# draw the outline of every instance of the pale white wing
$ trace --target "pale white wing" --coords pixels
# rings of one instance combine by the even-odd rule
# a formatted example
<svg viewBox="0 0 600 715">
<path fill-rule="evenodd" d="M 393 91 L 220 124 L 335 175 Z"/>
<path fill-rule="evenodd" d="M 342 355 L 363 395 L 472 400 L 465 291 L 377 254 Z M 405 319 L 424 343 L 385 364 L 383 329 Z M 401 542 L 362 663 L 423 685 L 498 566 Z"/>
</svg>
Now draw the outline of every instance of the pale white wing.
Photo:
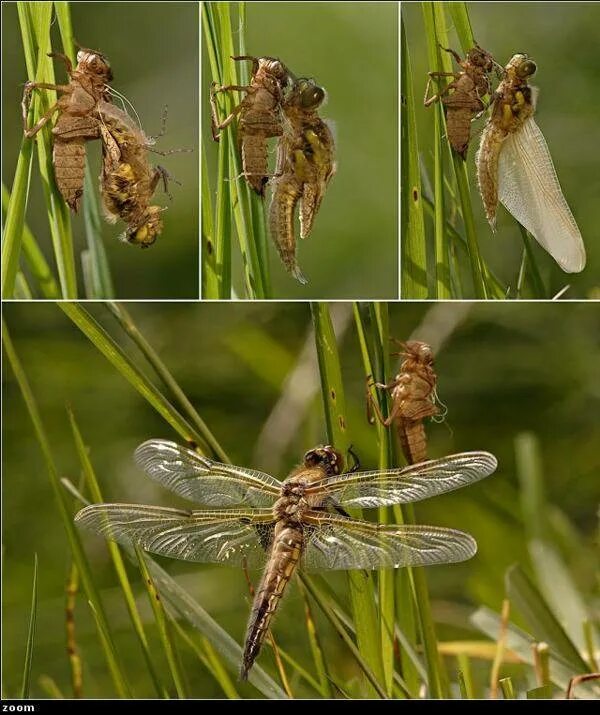
<svg viewBox="0 0 600 715">
<path fill-rule="evenodd" d="M 534 119 L 530 116 L 520 130 L 508 136 L 502 146 L 498 162 L 498 191 L 499 199 L 511 214 L 529 231 L 565 272 L 580 272 L 586 264 L 586 254 L 581 234 L 570 209 L 563 195 L 546 142 Z"/>
<path fill-rule="evenodd" d="M 319 512 L 310 512 L 309 522 L 315 525 L 313 531 L 308 531 L 301 563 L 306 570 L 384 569 L 460 562 L 471 558 L 477 551 L 476 542 L 469 534 L 449 528 L 419 525 L 380 525 Z"/>
<path fill-rule="evenodd" d="M 497 459 L 489 452 L 466 452 L 453 455 L 440 459 L 423 462 L 405 468 L 348 473 L 333 477 L 327 477 L 311 485 L 306 491 L 307 496 L 323 495 L 323 503 L 329 497 L 342 505 L 368 508 L 417 501 L 460 488 L 493 474 L 497 466 Z"/>
<path fill-rule="evenodd" d="M 201 504 L 214 507 L 226 507 L 244 504 L 255 507 L 270 507 L 280 494 L 281 483 L 269 475 L 258 471 L 212 461 L 187 448 L 167 440 L 153 439 L 141 444 L 135 451 L 135 460 L 153 480 L 182 497 Z"/>
<path fill-rule="evenodd" d="M 246 562 L 249 567 L 261 566 L 265 560 L 273 529 L 272 514 L 270 510 L 190 511 L 162 507 L 128 504 L 96 504 L 85 507 L 74 517 L 78 526 L 91 530 L 107 538 L 128 546 L 137 545 L 145 551 L 173 558 L 196 562 L 216 562 L 239 566 Z"/>
</svg>

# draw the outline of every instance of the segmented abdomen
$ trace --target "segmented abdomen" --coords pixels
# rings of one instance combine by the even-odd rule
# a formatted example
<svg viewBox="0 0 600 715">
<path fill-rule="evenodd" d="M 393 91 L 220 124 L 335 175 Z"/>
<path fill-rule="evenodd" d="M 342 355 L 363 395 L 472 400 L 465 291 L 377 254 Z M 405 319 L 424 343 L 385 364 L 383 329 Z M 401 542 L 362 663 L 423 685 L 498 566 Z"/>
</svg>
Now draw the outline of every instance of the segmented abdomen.
<svg viewBox="0 0 600 715">
<path fill-rule="evenodd" d="M 70 139 L 66 142 L 55 139 L 53 149 L 53 159 L 56 183 L 62 196 L 73 211 L 77 212 L 83 191 L 85 168 L 85 139 Z"/>
<path fill-rule="evenodd" d="M 411 420 L 400 417 L 398 420 L 398 430 L 401 447 L 405 458 L 409 464 L 414 464 L 427 460 L 427 441 L 424 423 L 422 420 Z"/>
<path fill-rule="evenodd" d="M 482 134 L 480 145 L 476 158 L 477 173 L 478 181 L 486 216 L 491 226 L 495 229 L 496 214 L 498 199 L 498 161 L 503 142 L 506 138 L 507 133 L 490 122 L 485 128 Z"/>
<path fill-rule="evenodd" d="M 256 593 L 254 600 L 248 625 L 240 675 L 241 679 L 246 679 L 248 673 L 260 651 L 274 613 L 299 560 L 303 541 L 302 531 L 298 528 L 291 526 L 283 526 L 277 525 L 271 555 Z"/>
<path fill-rule="evenodd" d="M 288 271 L 294 275 L 300 282 L 307 283 L 302 274 L 296 260 L 296 241 L 294 229 L 294 215 L 296 206 L 302 193 L 302 185 L 293 177 L 289 175 L 284 175 L 275 182 L 273 189 L 273 194 L 269 212 L 269 229 L 283 263 Z"/>
</svg>

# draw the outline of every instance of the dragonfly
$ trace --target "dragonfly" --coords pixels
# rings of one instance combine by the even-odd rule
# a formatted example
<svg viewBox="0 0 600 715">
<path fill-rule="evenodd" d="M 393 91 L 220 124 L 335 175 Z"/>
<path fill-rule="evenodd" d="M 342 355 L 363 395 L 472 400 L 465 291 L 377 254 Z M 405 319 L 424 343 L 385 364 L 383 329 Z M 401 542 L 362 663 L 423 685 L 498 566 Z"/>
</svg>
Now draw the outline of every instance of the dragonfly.
<svg viewBox="0 0 600 715">
<path fill-rule="evenodd" d="M 498 200 L 525 227 L 566 273 L 582 272 L 586 262 L 586 253 L 581 234 L 561 189 L 546 141 L 534 119 L 537 95 L 537 89 L 528 85 L 529 78 L 537 71 L 536 64 L 526 54 L 515 54 L 504 69 L 504 77 L 494 94 L 492 114 L 482 134 L 479 150 L 476 158 L 479 187 L 488 221 L 494 230 Z"/>
<path fill-rule="evenodd" d="M 278 156 L 276 173 L 272 183 L 272 199 L 269 211 L 269 226 L 271 235 L 286 269 L 302 284 L 308 283 L 297 264 L 294 219 L 296 206 L 300 204 L 300 237 L 308 238 L 328 184 L 336 171 L 334 138 L 332 131 L 326 122 L 319 117 L 318 111 L 325 99 L 325 90 L 314 83 L 312 79 L 300 78 L 294 81 L 293 88 L 287 93 L 283 107 L 284 119 L 284 130 L 278 144 Z"/>
<path fill-rule="evenodd" d="M 245 680 L 259 653 L 280 600 L 297 567 L 309 572 L 320 570 L 383 569 L 459 562 L 470 559 L 478 549 L 472 535 L 450 528 L 409 524 L 387 525 L 351 518 L 343 507 L 370 508 L 417 501 L 466 486 L 494 473 L 498 462 L 492 454 L 483 451 L 465 452 L 403 468 L 360 472 L 358 462 L 344 474 L 345 457 L 331 445 L 319 446 L 307 451 L 300 465 L 282 482 L 262 471 L 216 462 L 172 441 L 152 439 L 137 447 L 134 459 L 150 478 L 181 497 L 209 508 L 191 510 L 133 504 L 95 504 L 84 507 L 74 518 L 78 525 L 127 546 L 136 546 L 151 553 L 192 562 L 228 564 L 232 566 L 264 569 L 252 604 L 239 677 Z"/>
</svg>

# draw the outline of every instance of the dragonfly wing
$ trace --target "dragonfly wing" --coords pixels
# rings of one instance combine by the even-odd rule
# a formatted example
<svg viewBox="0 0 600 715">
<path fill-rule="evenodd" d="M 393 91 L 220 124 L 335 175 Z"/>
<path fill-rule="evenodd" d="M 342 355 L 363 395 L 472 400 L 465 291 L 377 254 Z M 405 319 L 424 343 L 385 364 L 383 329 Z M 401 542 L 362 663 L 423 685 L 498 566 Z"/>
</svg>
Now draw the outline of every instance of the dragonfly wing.
<svg viewBox="0 0 600 715">
<path fill-rule="evenodd" d="M 343 474 L 338 476 L 324 478 L 306 490 L 306 494 L 312 496 L 323 495 L 323 502 L 329 496 L 339 503 L 348 506 L 368 508 L 417 501 L 457 489 L 477 481 L 492 474 L 497 466 L 497 459 L 489 452 L 465 452 L 399 469 L 369 471 Z"/>
<path fill-rule="evenodd" d="M 529 231 L 566 273 L 580 272 L 586 264 L 586 254 L 581 234 L 570 209 L 563 195 L 546 142 L 534 119 L 530 116 L 520 130 L 509 135 L 503 144 L 498 161 L 498 189 L 499 199 L 511 214 Z"/>
<path fill-rule="evenodd" d="M 469 534 L 448 528 L 418 525 L 380 525 L 325 513 L 312 511 L 307 517 L 312 529 L 308 534 L 302 558 L 302 566 L 308 570 L 384 569 L 460 562 L 471 558 L 477 551 L 476 542 Z"/>
<path fill-rule="evenodd" d="M 237 566 L 245 562 L 251 567 L 263 565 L 273 532 L 272 514 L 270 510 L 188 511 L 162 507 L 126 504 L 95 504 L 84 508 L 75 516 L 75 522 L 80 526 L 127 546 L 136 545 L 149 552 L 186 561 L 225 563 Z"/>
<path fill-rule="evenodd" d="M 145 442 L 136 449 L 135 456 L 136 461 L 152 479 L 180 496 L 189 500 L 212 507 L 227 507 L 245 504 L 254 507 L 270 507 L 280 494 L 281 483 L 269 475 L 237 466 L 215 462 L 171 441 L 155 439 Z"/>
</svg>

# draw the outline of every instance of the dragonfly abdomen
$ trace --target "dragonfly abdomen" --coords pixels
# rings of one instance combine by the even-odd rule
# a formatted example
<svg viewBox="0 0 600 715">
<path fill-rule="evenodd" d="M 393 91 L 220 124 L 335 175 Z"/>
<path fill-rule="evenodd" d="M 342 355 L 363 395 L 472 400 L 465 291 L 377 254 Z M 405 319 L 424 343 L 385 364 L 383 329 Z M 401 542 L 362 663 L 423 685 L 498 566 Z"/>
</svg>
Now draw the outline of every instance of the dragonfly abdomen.
<svg viewBox="0 0 600 715">
<path fill-rule="evenodd" d="M 55 140 L 53 148 L 53 159 L 56 183 L 62 196 L 68 205 L 73 211 L 77 212 L 83 191 L 86 149 L 83 138 L 76 138 L 67 142 Z"/>
<path fill-rule="evenodd" d="M 299 560 L 303 542 L 303 534 L 299 527 L 280 522 L 276 527 L 271 554 L 255 596 L 248 625 L 240 675 L 241 680 L 246 679 L 248 673 L 260 651 L 271 622 L 274 613 Z"/>
<path fill-rule="evenodd" d="M 424 423 L 422 420 L 415 420 L 399 418 L 398 423 L 398 433 L 402 451 L 406 459 L 409 464 L 415 464 L 427 460 L 427 441 Z"/>
</svg>

